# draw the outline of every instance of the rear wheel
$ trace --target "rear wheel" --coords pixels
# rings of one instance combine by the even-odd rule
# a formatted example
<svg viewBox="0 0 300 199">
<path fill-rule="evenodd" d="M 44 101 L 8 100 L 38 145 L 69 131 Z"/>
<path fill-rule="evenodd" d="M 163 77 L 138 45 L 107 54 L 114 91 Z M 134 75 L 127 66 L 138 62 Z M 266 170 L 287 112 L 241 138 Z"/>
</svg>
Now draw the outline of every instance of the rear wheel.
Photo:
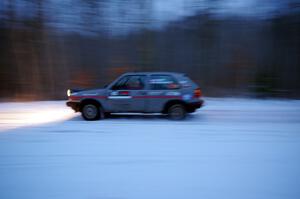
<svg viewBox="0 0 300 199">
<path fill-rule="evenodd" d="M 93 120 L 97 120 L 101 118 L 103 118 L 104 113 L 103 112 L 102 108 L 101 107 L 94 104 L 85 104 L 82 108 L 82 116 L 85 120 L 89 120 L 89 121 Z"/>
<path fill-rule="evenodd" d="M 180 104 L 175 104 L 171 106 L 170 106 L 168 110 L 168 115 L 169 119 L 174 120 L 181 120 L 185 118 L 186 114 L 186 110 L 184 106 Z"/>
</svg>

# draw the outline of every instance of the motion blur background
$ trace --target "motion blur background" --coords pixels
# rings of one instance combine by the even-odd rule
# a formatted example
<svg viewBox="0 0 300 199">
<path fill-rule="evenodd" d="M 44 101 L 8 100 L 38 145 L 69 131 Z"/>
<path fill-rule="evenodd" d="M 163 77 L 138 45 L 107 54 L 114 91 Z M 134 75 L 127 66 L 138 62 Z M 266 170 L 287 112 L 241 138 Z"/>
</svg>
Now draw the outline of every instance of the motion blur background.
<svg viewBox="0 0 300 199">
<path fill-rule="evenodd" d="M 65 99 L 67 88 L 90 88 L 101 87 L 110 82 L 123 72 L 136 71 L 172 71 L 185 73 L 200 85 L 205 96 L 242 96 L 300 98 L 300 0 L 294 0 L 0 0 L 0 100 L 26 100 Z"/>
</svg>

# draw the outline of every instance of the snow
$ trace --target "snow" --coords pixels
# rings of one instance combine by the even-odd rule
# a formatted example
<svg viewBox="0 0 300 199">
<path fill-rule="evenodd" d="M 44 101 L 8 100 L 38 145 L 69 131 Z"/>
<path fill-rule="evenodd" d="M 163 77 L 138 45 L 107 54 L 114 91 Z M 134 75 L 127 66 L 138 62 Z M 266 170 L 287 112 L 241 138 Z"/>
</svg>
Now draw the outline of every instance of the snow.
<svg viewBox="0 0 300 199">
<path fill-rule="evenodd" d="M 264 100 L 225 98 L 206 98 L 206 106 L 190 116 L 184 121 L 175 122 L 156 115 L 146 115 L 117 116 L 101 121 L 88 122 L 81 119 L 80 115 L 72 112 L 63 101 L 16 103 L 0 103 L 0 199 L 24 198 L 37 199 L 57 198 L 117 199 L 121 198 L 136 199 L 179 198 L 196 199 L 200 198 L 213 199 L 227 198 L 232 199 L 280 199 L 300 199 L 300 100 Z"/>
</svg>

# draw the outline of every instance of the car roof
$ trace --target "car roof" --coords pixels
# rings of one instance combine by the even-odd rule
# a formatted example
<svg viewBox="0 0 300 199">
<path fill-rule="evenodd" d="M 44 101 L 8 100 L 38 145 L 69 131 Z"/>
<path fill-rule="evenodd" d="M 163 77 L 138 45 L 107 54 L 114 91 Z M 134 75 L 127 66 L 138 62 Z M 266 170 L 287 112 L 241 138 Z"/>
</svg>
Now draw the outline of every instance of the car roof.
<svg viewBox="0 0 300 199">
<path fill-rule="evenodd" d="M 122 75 L 184 75 L 183 73 L 171 72 L 128 72 L 124 74 Z"/>
</svg>

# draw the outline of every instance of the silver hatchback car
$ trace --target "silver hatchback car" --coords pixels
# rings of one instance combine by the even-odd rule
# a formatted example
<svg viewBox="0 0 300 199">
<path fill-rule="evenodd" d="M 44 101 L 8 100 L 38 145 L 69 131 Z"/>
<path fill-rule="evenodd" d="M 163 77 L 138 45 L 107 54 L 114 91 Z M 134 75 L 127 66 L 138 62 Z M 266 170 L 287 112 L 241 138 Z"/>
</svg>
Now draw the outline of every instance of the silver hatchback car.
<svg viewBox="0 0 300 199">
<path fill-rule="evenodd" d="M 200 88 L 189 78 L 185 75 L 180 73 L 166 72 L 137 72 L 133 73 L 125 73 L 103 89 L 81 90 L 73 90 L 69 89 L 67 93 L 69 99 L 66 104 L 77 112 L 81 112 L 84 119 L 89 120 L 95 120 L 102 119 L 111 113 L 159 113 L 166 114 L 170 119 L 177 120 L 184 119 L 187 113 L 191 113 L 202 106 L 204 102 L 201 98 L 202 94 Z"/>
</svg>

